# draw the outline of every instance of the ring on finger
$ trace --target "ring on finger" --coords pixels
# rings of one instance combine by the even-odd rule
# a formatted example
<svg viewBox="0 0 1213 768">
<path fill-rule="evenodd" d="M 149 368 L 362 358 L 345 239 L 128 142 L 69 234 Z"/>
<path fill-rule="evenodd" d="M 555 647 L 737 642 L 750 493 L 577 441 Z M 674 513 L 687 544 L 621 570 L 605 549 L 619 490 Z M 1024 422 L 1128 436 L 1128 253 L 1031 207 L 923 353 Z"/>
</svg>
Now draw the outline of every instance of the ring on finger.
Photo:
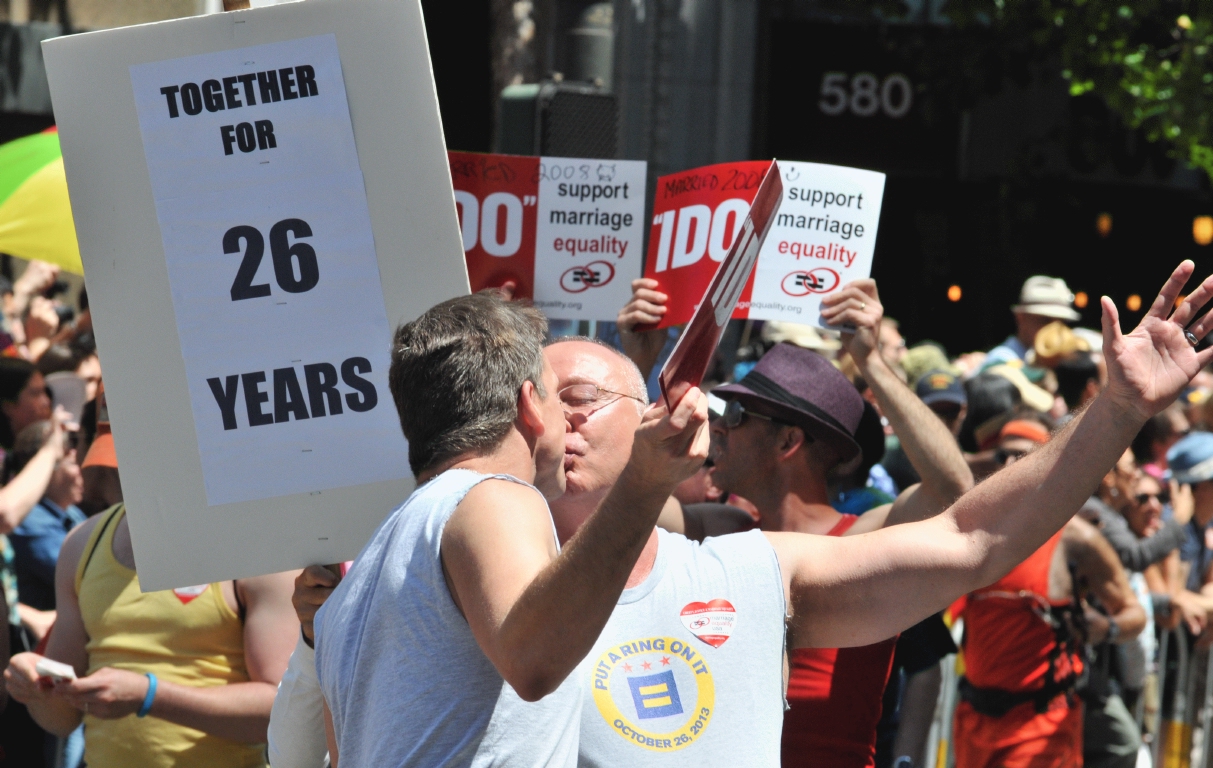
<svg viewBox="0 0 1213 768">
<path fill-rule="evenodd" d="M 1196 335 L 1190 331 L 1185 330 L 1184 334 L 1185 338 L 1192 347 L 1195 348 L 1197 347 L 1200 341 Z"/>
<path fill-rule="evenodd" d="M 861 311 L 866 310 L 866 302 L 861 301 L 860 307 Z"/>
</svg>

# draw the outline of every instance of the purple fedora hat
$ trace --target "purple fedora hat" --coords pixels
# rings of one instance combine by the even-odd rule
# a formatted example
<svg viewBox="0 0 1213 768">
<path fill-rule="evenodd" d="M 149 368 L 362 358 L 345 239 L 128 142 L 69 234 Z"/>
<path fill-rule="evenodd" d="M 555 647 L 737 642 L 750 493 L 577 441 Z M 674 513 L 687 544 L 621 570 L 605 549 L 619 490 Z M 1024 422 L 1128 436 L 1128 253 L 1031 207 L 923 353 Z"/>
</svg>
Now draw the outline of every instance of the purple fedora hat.
<svg viewBox="0 0 1213 768">
<path fill-rule="evenodd" d="M 855 434 L 864 412 L 864 401 L 850 381 L 827 360 L 815 352 L 787 343 L 780 343 L 773 347 L 741 381 L 714 389 L 713 394 L 724 399 L 740 399 L 744 402 L 760 402 L 770 407 L 772 415 L 804 429 L 815 439 L 825 440 L 839 449 L 844 462 L 856 457 L 860 450 Z"/>
</svg>

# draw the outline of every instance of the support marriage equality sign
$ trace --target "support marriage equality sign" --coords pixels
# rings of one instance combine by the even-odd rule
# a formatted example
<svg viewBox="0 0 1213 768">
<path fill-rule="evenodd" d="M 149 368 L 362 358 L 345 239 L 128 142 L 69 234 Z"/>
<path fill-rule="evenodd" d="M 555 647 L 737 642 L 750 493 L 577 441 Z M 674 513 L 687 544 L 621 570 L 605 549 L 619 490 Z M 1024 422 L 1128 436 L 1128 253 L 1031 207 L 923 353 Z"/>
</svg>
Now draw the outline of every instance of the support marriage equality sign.
<svg viewBox="0 0 1213 768">
<path fill-rule="evenodd" d="M 408 495 L 414 481 L 387 377 L 392 326 L 468 289 L 419 0 L 316 0 L 71 36 L 48 41 L 44 52 L 106 381 L 106 391 L 142 588 L 174 588 L 351 559 L 385 515 Z"/>
<path fill-rule="evenodd" d="M 620 308 L 630 300 L 632 279 L 642 273 L 646 163 L 641 161 L 538 157 L 448 152 L 465 254 L 472 291 L 499 287 L 509 280 L 516 284 L 514 297 L 531 299 L 549 318 L 577 320 L 614 320 Z"/>
<path fill-rule="evenodd" d="M 742 293 L 732 317 L 820 324 L 820 299 L 847 282 L 870 275 L 885 180 L 883 173 L 837 166 L 779 160 L 784 195 L 753 272 Z M 669 298 L 667 313 L 655 328 L 687 323 L 739 232 L 771 161 L 749 161 L 708 166 L 658 178 L 644 277 L 656 279 Z"/>
</svg>

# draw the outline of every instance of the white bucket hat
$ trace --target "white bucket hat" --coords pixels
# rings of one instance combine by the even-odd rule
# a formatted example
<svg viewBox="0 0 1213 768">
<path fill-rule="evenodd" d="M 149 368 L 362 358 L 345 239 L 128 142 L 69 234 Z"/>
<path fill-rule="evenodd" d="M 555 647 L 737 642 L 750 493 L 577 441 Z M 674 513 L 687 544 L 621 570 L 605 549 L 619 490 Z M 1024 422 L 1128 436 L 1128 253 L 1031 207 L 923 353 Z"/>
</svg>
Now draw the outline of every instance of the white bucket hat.
<svg viewBox="0 0 1213 768">
<path fill-rule="evenodd" d="M 1075 297 L 1063 279 L 1037 275 L 1027 279 L 1021 290 L 1020 303 L 1012 307 L 1013 311 L 1040 316 L 1056 318 L 1073 322 L 1078 321 L 1081 315 L 1071 307 Z"/>
</svg>

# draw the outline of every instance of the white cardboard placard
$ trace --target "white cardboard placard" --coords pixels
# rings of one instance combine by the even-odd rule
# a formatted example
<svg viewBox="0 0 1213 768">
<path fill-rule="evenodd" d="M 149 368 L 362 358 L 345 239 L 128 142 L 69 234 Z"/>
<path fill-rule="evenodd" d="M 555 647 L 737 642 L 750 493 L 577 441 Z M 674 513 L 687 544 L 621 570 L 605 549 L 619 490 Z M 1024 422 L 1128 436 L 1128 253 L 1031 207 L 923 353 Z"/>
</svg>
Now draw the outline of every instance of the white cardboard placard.
<svg viewBox="0 0 1213 768">
<path fill-rule="evenodd" d="M 147 591 L 242 577 L 352 558 L 382 519 L 414 486 L 386 376 L 391 327 L 469 289 L 419 4 L 416 0 L 313 0 L 60 38 L 43 45 L 98 341 L 141 585 Z M 255 77 L 275 71 L 279 100 Z"/>
<path fill-rule="evenodd" d="M 647 162 L 641 161 L 541 157 L 539 166 L 538 203 L 535 257 L 534 304 L 551 318 L 579 320 L 614 320 L 631 297 L 631 282 L 643 272 L 644 212 Z"/>
<path fill-rule="evenodd" d="M 748 317 L 756 319 L 788 321 L 826 326 L 820 316 L 821 298 L 851 281 L 870 276 L 884 190 L 885 174 L 867 170 L 807 162 L 780 160 L 783 175 L 784 199 L 757 261 Z"/>
</svg>

